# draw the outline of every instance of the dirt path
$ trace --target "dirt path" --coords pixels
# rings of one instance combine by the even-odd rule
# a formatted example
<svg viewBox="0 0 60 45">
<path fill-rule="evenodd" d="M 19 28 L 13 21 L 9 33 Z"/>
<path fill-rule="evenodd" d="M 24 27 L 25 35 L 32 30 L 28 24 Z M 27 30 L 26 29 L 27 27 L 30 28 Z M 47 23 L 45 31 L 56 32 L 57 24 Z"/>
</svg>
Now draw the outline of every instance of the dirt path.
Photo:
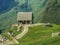
<svg viewBox="0 0 60 45">
<path fill-rule="evenodd" d="M 19 31 L 21 26 L 19 24 L 17 31 Z"/>
<path fill-rule="evenodd" d="M 23 33 L 21 33 L 14 38 L 19 39 L 23 37 L 28 31 L 28 26 L 26 25 L 22 26 L 24 27 L 24 30 L 21 32 Z"/>
<path fill-rule="evenodd" d="M 0 43 L 0 45 L 7 45 L 17 43 L 18 44 L 19 43 L 16 39 L 19 39 L 23 37 L 28 31 L 28 27 L 31 27 L 40 25 L 44 25 L 44 23 L 36 23 L 38 24 L 33 24 L 29 25 L 31 24 L 27 25 L 23 25 L 23 29 L 24 28 L 22 32 L 22 33 L 19 34 L 15 37 L 16 38 L 12 40 L 14 41 L 9 41 L 3 42 L 6 44 Z M 20 25 L 17 30 L 18 32 L 20 27 Z"/>
<path fill-rule="evenodd" d="M 33 24 L 29 25 L 31 24 L 27 25 L 23 25 L 23 29 L 24 28 L 22 32 L 15 37 L 16 38 L 12 40 L 14 41 L 9 41 L 7 40 L 6 42 L 2 43 L 0 43 L 0 45 L 4 45 L 15 44 L 15 43 L 18 44 L 19 42 L 15 39 L 19 39 L 23 37 L 28 31 L 28 27 L 31 27 L 40 25 L 44 25 L 44 23 L 36 23 L 38 24 Z M 17 31 L 19 31 L 20 26 L 19 25 Z"/>
<path fill-rule="evenodd" d="M 31 24 L 27 25 L 23 25 L 24 29 L 22 32 L 23 33 L 21 33 L 14 38 L 19 39 L 23 37 L 28 31 L 28 27 L 31 27 L 40 25 L 44 25 L 44 23 L 36 23 L 38 24 L 33 24 L 29 25 Z"/>
<path fill-rule="evenodd" d="M 37 24 L 32 24 L 30 25 L 29 23 L 28 27 L 38 26 L 39 25 L 44 25 L 46 23 L 35 23 Z"/>
</svg>

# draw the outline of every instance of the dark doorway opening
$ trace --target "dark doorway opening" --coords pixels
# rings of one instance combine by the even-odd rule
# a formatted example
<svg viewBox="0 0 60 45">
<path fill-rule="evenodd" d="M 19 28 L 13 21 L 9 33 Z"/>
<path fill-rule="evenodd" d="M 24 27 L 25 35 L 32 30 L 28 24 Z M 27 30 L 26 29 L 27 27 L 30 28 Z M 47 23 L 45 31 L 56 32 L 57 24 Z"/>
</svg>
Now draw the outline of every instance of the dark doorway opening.
<svg viewBox="0 0 60 45">
<path fill-rule="evenodd" d="M 30 21 L 18 21 L 18 24 L 30 24 Z"/>
</svg>

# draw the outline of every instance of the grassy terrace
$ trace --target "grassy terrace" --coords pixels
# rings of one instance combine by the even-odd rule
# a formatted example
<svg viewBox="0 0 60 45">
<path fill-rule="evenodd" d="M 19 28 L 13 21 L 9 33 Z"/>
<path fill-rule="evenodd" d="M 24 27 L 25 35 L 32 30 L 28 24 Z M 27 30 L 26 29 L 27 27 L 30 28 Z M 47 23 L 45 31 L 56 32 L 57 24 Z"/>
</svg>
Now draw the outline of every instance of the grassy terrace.
<svg viewBox="0 0 60 45">
<path fill-rule="evenodd" d="M 41 26 L 29 27 L 29 31 L 24 37 L 19 40 L 17 40 L 21 43 L 19 44 L 15 44 L 18 45 L 60 45 L 59 41 L 60 43 L 60 37 L 59 36 L 57 37 L 52 38 L 52 33 L 55 32 L 60 32 L 60 25 L 57 25 L 53 24 L 53 27 L 47 27 Z"/>
<path fill-rule="evenodd" d="M 14 35 L 16 36 L 22 32 L 23 31 L 23 27 L 21 26 L 19 31 L 16 30 L 18 29 L 15 30 Z M 17 26 L 17 28 L 18 28 L 18 27 Z"/>
<path fill-rule="evenodd" d="M 18 31 L 18 26 L 16 26 L 14 27 L 7 31 L 11 33 L 13 32 L 14 34 L 14 36 L 16 36 L 20 34 L 23 30 L 24 28 L 21 26 Z"/>
</svg>

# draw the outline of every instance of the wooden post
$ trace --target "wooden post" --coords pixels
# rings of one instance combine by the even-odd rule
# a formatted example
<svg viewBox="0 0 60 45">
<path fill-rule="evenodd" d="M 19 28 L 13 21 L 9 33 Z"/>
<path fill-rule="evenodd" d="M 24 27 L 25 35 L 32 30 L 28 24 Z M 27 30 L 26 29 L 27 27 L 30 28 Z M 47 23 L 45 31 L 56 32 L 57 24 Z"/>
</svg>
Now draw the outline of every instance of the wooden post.
<svg viewBox="0 0 60 45">
<path fill-rule="evenodd" d="M 30 24 L 32 24 L 32 21 L 30 21 Z"/>
<path fill-rule="evenodd" d="M 27 25 L 27 20 L 26 23 Z"/>
</svg>

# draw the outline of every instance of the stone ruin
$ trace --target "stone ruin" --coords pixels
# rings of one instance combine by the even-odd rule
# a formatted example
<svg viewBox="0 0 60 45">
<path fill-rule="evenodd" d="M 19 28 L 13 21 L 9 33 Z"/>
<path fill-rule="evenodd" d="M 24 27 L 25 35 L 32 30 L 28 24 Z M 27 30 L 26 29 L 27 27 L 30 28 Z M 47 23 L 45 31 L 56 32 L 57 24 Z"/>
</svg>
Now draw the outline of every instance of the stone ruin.
<svg viewBox="0 0 60 45">
<path fill-rule="evenodd" d="M 56 32 L 58 33 L 52 33 L 52 37 L 60 36 L 60 32 Z"/>
</svg>

